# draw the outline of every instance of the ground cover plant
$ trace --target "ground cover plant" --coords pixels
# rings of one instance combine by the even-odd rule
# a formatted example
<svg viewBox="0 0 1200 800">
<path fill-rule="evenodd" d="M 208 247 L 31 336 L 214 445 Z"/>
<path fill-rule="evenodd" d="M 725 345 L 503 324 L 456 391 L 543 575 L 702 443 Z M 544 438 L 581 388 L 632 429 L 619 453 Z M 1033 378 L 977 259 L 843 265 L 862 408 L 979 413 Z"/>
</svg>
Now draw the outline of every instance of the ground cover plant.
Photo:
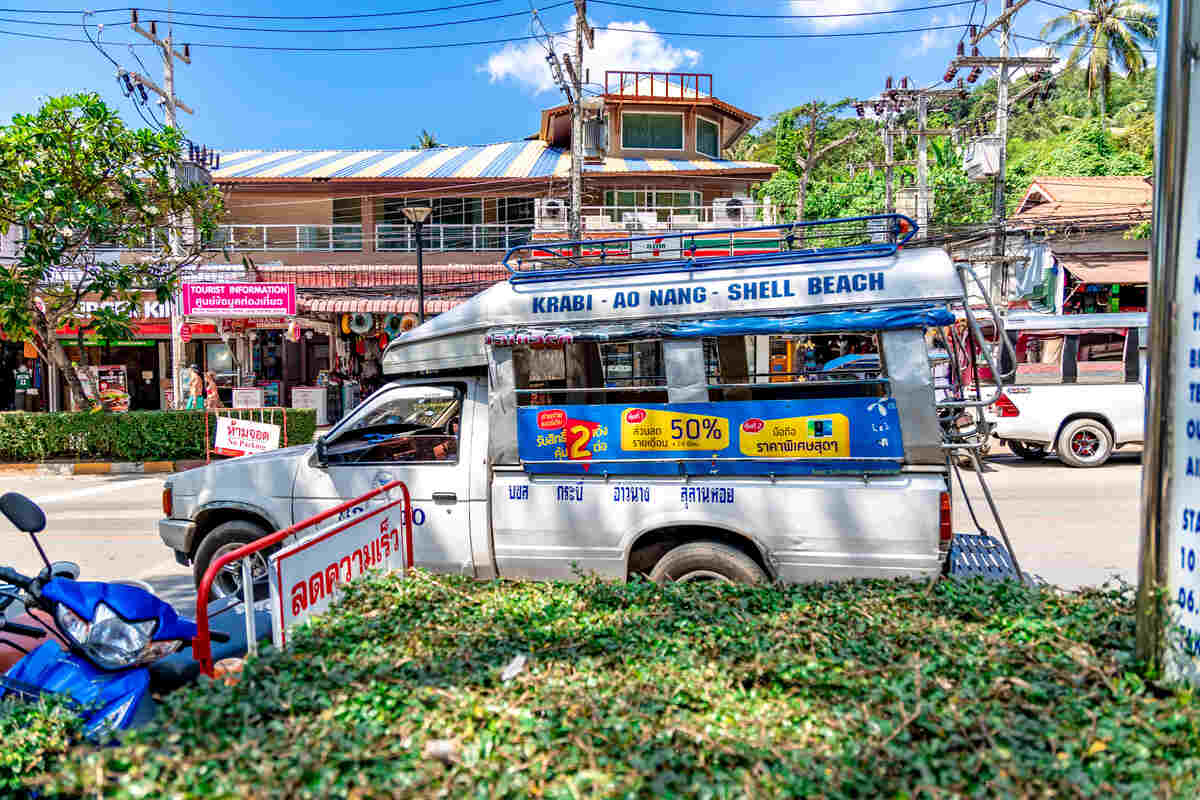
<svg viewBox="0 0 1200 800">
<path fill-rule="evenodd" d="M 394 576 L 354 584 L 339 607 L 295 639 L 289 652 L 270 652 L 249 664 L 239 684 L 204 684 L 169 697 L 157 722 L 110 750 L 77 749 L 48 768 L 41 790 L 88 797 L 741 797 L 1097 796 L 1194 797 L 1200 781 L 1200 719 L 1191 693 L 1165 691 L 1140 676 L 1132 662 L 1133 618 L 1130 592 L 1094 590 L 1068 595 L 1009 584 L 866 582 L 784 587 L 612 584 L 589 579 L 575 584 L 481 582 L 416 573 L 406 581 Z"/>
</svg>

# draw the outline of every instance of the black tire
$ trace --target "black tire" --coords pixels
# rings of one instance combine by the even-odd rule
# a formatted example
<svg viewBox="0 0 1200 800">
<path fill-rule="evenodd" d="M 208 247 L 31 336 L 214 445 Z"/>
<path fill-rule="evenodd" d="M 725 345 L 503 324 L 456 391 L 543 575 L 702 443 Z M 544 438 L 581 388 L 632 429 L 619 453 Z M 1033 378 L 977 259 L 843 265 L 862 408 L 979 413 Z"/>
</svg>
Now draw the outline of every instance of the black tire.
<svg viewBox="0 0 1200 800">
<path fill-rule="evenodd" d="M 217 526 L 202 539 L 193 559 L 193 571 L 195 584 L 198 588 L 205 573 L 216 558 L 225 553 L 268 535 L 269 531 L 260 525 L 247 520 L 232 520 Z M 241 579 L 240 566 L 235 563 L 219 574 L 212 584 L 211 599 L 223 597 L 233 593 L 240 595 Z M 266 550 L 251 556 L 254 560 L 252 567 L 256 599 L 265 599 L 268 595 Z"/>
<path fill-rule="evenodd" d="M 1062 462 L 1072 467 L 1083 468 L 1097 467 L 1105 463 L 1113 452 L 1113 439 L 1106 426 L 1098 420 L 1089 418 L 1082 418 L 1071 421 L 1064 426 L 1059 436 L 1056 451 Z"/>
<path fill-rule="evenodd" d="M 710 541 L 698 541 L 677 546 L 666 553 L 655 565 L 649 574 L 652 581 L 661 584 L 673 582 L 713 581 L 755 584 L 767 581 L 767 576 L 758 564 L 742 551 L 722 543 Z"/>
<path fill-rule="evenodd" d="M 1048 452 L 1047 446 L 1039 443 L 1018 441 L 1019 440 L 1009 440 L 1008 445 L 1011 451 L 1023 459 L 1033 461 L 1042 460 L 1047 456 Z"/>
</svg>

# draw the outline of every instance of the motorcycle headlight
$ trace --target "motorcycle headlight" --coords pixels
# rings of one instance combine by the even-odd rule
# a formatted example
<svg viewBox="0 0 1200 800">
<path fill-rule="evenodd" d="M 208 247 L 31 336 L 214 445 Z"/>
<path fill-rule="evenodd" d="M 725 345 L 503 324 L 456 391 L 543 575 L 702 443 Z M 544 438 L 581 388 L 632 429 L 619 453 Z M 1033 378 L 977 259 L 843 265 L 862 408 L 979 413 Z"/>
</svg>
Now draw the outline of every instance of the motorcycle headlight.
<svg viewBox="0 0 1200 800">
<path fill-rule="evenodd" d="M 61 630 L 99 667 L 110 670 L 123 669 L 155 661 L 178 650 L 184 642 L 177 640 L 152 642 L 151 638 L 156 624 L 154 620 L 130 622 L 123 619 L 104 603 L 98 603 L 92 621 L 85 620 L 65 605 L 59 604 L 55 610 L 56 619 Z"/>
</svg>

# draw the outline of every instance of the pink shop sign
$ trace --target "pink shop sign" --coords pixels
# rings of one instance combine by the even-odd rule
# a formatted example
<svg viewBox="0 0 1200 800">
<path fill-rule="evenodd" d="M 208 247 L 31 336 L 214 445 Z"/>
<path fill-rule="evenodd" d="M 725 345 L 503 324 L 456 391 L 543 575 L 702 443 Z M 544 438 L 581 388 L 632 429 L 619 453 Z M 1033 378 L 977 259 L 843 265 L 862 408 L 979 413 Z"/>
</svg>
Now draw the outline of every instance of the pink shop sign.
<svg viewBox="0 0 1200 800">
<path fill-rule="evenodd" d="M 296 312 L 296 288 L 294 283 L 248 282 L 231 283 L 183 283 L 182 288 L 183 316 L 216 317 L 277 316 L 294 316 Z"/>
</svg>

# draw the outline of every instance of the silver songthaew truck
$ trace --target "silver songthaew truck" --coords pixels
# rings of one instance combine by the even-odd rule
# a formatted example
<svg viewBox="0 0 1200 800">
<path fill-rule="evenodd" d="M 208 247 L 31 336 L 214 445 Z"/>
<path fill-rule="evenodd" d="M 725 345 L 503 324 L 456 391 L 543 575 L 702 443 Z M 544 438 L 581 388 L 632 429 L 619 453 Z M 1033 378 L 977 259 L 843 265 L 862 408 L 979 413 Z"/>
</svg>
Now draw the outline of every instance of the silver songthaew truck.
<svg viewBox="0 0 1200 800">
<path fill-rule="evenodd" d="M 675 245 L 640 247 L 641 238 L 518 247 L 506 257 L 510 278 L 389 343 L 381 362 L 388 381 L 315 443 L 222 462 L 173 476 L 167 484 L 161 538 L 199 576 L 221 554 L 397 479 L 406 482 L 412 498 L 416 566 L 486 578 L 570 579 L 582 571 L 620 580 L 639 572 L 657 580 L 805 581 L 937 574 L 945 565 L 951 534 L 947 418 L 971 401 L 935 400 L 929 345 L 966 299 L 966 278 L 941 248 L 903 249 L 912 221 L 891 216 L 826 223 L 854 243 L 802 250 L 790 225 L 757 234 L 778 237 L 773 251 L 700 255 L 692 233 L 675 234 Z M 233 570 L 218 579 L 217 591 L 237 591 L 241 574 Z"/>
</svg>

